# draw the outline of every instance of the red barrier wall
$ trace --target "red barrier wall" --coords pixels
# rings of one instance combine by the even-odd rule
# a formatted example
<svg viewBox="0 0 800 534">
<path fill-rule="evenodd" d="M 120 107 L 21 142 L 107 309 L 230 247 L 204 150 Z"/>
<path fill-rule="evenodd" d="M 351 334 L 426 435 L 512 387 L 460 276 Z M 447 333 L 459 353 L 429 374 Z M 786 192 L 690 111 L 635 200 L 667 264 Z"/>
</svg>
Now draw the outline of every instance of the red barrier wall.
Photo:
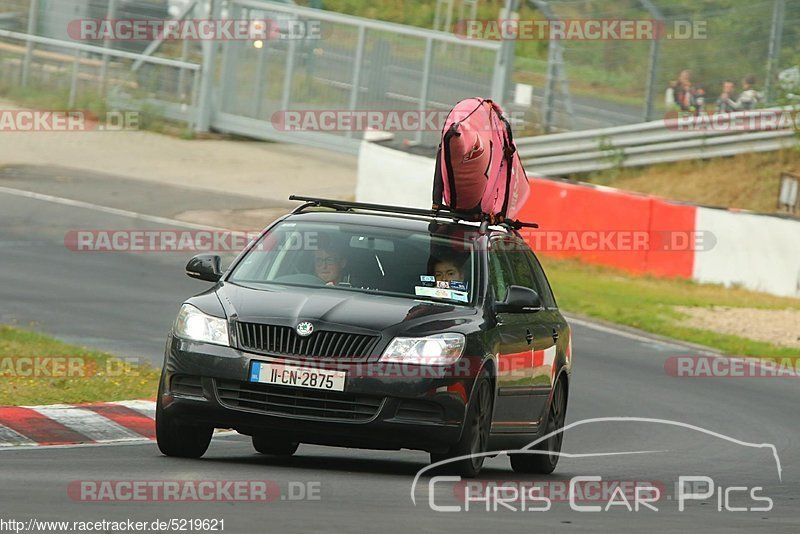
<svg viewBox="0 0 800 534">
<path fill-rule="evenodd" d="M 671 203 L 655 197 L 633 194 L 609 188 L 600 188 L 544 179 L 531 178 L 531 196 L 519 216 L 520 220 L 540 223 L 540 230 L 524 232 L 528 242 L 537 253 L 558 257 L 576 257 L 586 262 L 610 266 L 637 274 L 648 273 L 657 276 L 691 278 L 694 260 L 693 239 L 695 229 L 696 207 Z"/>
</svg>

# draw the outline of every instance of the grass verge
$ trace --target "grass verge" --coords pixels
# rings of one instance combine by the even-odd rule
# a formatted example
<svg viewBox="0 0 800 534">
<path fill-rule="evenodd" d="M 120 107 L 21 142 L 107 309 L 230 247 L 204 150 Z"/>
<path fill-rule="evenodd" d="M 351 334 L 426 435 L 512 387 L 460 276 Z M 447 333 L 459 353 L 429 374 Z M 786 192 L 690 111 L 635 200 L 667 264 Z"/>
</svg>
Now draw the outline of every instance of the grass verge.
<svg viewBox="0 0 800 534">
<path fill-rule="evenodd" d="M 565 260 L 541 257 L 543 263 L 561 308 L 566 311 L 640 329 L 652 333 L 707 346 L 731 355 L 775 358 L 797 356 L 799 350 L 734 336 L 679 325 L 685 315 L 675 310 L 674 306 L 706 307 L 720 306 L 773 309 L 800 309 L 800 300 L 773 296 L 737 288 L 726 288 L 719 285 L 699 284 L 692 281 L 629 275 L 613 269 L 585 264 L 575 260 Z"/>
<path fill-rule="evenodd" d="M 0 405 L 42 405 L 58 403 L 79 403 L 152 398 L 156 395 L 159 371 L 146 365 L 136 365 L 107 354 L 68 344 L 44 335 L 6 326 L 0 325 Z"/>
</svg>

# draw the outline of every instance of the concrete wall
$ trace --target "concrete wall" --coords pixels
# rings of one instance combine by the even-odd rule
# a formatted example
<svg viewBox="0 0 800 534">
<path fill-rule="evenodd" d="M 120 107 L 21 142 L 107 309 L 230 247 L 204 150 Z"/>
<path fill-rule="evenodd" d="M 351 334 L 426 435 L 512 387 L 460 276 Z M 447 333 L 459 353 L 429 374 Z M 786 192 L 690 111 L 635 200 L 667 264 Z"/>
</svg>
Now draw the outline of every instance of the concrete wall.
<svg viewBox="0 0 800 534">
<path fill-rule="evenodd" d="M 716 245 L 709 250 L 696 251 L 693 278 L 701 282 L 722 283 L 726 285 L 739 284 L 750 289 L 778 295 L 800 297 L 800 221 L 768 216 L 701 207 L 697 209 L 697 228 L 710 232 L 716 239 Z"/>
<path fill-rule="evenodd" d="M 435 159 L 410 154 L 369 142 L 363 142 L 359 153 L 358 166 L 358 178 L 356 190 L 356 200 L 360 202 L 390 204 L 430 209 L 432 202 L 432 188 L 435 165 Z"/>
</svg>

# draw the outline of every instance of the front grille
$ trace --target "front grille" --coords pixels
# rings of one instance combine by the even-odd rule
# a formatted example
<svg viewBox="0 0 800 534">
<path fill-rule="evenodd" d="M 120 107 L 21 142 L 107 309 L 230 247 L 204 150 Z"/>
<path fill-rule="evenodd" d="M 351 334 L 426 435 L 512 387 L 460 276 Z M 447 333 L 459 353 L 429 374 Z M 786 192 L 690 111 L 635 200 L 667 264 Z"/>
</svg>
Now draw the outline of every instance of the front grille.
<svg viewBox="0 0 800 534">
<path fill-rule="evenodd" d="M 373 336 L 327 331 L 322 330 L 313 332 L 310 336 L 301 337 L 290 327 L 253 323 L 237 322 L 237 330 L 240 347 L 245 350 L 270 354 L 326 359 L 349 360 L 364 360 L 368 358 L 379 339 L 377 336 Z"/>
<path fill-rule="evenodd" d="M 355 421 L 367 421 L 375 417 L 379 410 L 382 402 L 381 398 L 318 390 L 309 390 L 244 382 L 217 381 L 217 393 L 221 403 L 228 408 L 252 410 L 267 414 L 289 415 L 332 420 Z"/>
</svg>

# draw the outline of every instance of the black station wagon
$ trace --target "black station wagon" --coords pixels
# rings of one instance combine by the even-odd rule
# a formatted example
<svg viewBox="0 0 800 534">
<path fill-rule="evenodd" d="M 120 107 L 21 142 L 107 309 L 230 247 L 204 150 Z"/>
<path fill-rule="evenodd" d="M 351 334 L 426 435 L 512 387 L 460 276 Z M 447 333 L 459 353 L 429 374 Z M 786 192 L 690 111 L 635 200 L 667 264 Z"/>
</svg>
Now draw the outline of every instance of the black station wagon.
<svg viewBox="0 0 800 534">
<path fill-rule="evenodd" d="M 495 225 L 466 221 L 458 213 L 299 197 L 291 197 L 305 203 L 264 230 L 223 273 L 219 256 L 197 255 L 187 265 L 188 276 L 216 283 L 212 288 L 184 302 L 168 338 L 157 402 L 156 422 L 158 447 L 167 456 L 201 457 L 207 449 L 215 428 L 231 428 L 252 438 L 254 449 L 261 454 L 292 455 L 301 443 L 380 449 L 416 449 L 430 452 L 432 462 L 443 462 L 448 471 L 465 476 L 476 476 L 488 451 L 517 450 L 540 438 L 529 454 L 510 454 L 513 470 L 526 473 L 550 473 L 555 469 L 561 447 L 571 372 L 571 334 L 539 262 L 520 235 L 518 223 Z"/>
</svg>

